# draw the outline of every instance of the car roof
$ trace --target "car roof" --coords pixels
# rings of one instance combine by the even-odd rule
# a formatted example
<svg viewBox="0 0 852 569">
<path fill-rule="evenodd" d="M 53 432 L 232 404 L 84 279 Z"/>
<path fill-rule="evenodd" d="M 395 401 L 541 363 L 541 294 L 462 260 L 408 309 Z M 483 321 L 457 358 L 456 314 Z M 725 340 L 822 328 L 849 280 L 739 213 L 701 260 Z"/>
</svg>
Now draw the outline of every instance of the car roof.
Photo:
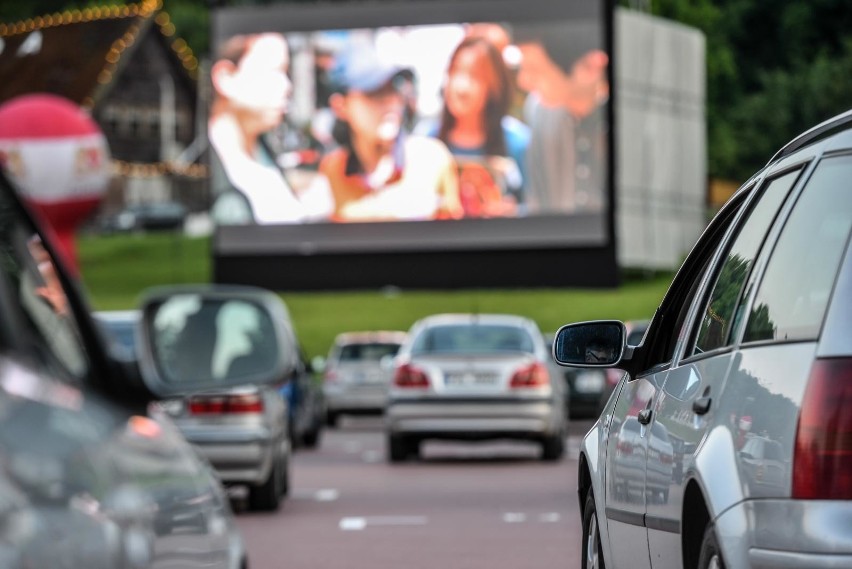
<svg viewBox="0 0 852 569">
<path fill-rule="evenodd" d="M 448 313 L 428 316 L 420 320 L 418 324 L 422 326 L 453 325 L 460 325 L 477 323 L 510 325 L 515 326 L 528 326 L 535 323 L 531 319 L 516 315 L 487 313 L 489 314 L 471 313 Z"/>
<path fill-rule="evenodd" d="M 777 162 L 783 158 L 792 154 L 805 147 L 831 137 L 841 131 L 849 129 L 852 125 L 852 108 L 823 122 L 813 127 L 796 137 L 779 150 L 768 162 L 767 166 Z"/>
<path fill-rule="evenodd" d="M 342 333 L 337 336 L 334 343 L 338 345 L 372 343 L 395 343 L 402 344 L 407 337 L 407 333 L 403 331 L 385 330 L 379 330 L 375 331 L 355 331 Z"/>
</svg>

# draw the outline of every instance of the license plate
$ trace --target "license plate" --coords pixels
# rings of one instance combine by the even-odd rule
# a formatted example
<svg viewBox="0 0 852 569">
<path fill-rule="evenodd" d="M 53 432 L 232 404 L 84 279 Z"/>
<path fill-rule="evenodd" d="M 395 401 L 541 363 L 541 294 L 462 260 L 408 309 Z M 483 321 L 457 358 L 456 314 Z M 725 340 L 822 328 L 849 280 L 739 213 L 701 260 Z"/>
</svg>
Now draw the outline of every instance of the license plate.
<svg viewBox="0 0 852 569">
<path fill-rule="evenodd" d="M 450 373 L 445 376 L 445 385 L 452 386 L 463 386 L 486 385 L 491 385 L 495 383 L 497 378 L 494 374 L 466 372 L 464 373 Z"/>
</svg>

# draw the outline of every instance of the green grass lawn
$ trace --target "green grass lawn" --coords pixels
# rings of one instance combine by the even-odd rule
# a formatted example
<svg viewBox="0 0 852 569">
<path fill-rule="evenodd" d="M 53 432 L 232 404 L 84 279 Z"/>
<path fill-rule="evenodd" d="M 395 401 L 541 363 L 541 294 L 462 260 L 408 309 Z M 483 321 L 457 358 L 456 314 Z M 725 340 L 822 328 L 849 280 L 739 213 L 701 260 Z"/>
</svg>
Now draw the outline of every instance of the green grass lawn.
<svg viewBox="0 0 852 569">
<path fill-rule="evenodd" d="M 498 289 L 453 291 L 391 290 L 374 290 L 343 292 L 287 292 L 280 294 L 288 306 L 308 356 L 325 355 L 335 335 L 343 331 L 385 329 L 408 329 L 417 318 L 439 312 L 494 312 L 524 315 L 536 320 L 543 331 L 554 331 L 564 323 L 603 318 L 627 320 L 649 318 L 659 303 L 671 279 L 670 273 L 645 277 L 629 277 L 618 289 Z M 160 284 L 209 282 L 211 273 L 210 240 L 206 238 L 188 238 L 166 234 L 152 235 L 125 235 L 104 237 L 82 236 L 78 243 L 83 280 L 93 308 L 100 310 L 135 308 L 144 289 Z"/>
</svg>

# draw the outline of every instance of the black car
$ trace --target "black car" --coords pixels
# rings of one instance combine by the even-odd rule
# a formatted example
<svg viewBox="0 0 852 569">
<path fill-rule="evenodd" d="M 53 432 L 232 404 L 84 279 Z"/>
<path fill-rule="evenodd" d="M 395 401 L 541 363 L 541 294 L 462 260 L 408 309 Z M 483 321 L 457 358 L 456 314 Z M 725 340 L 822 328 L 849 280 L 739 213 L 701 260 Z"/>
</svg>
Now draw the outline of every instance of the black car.
<svg viewBox="0 0 852 569">
<path fill-rule="evenodd" d="M 106 233 L 144 231 L 174 231 L 182 229 L 188 215 L 187 207 L 177 202 L 169 201 L 167 202 L 155 202 L 130 205 L 118 212 L 103 218 L 100 224 L 100 230 Z"/>
</svg>

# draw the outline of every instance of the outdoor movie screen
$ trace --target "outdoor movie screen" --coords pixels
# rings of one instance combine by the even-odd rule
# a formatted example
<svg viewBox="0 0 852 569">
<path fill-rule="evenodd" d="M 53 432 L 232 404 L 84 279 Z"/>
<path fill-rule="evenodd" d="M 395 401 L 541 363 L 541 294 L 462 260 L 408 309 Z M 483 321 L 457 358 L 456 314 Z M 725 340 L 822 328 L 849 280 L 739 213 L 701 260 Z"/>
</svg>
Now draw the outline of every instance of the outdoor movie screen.
<svg viewBox="0 0 852 569">
<path fill-rule="evenodd" d="M 572 0 L 463 0 L 458 2 L 436 1 L 299 4 L 221 9 L 214 13 L 208 126 L 213 220 L 245 248 L 260 240 L 298 249 L 309 242 L 311 251 L 408 250 L 592 247 L 610 245 L 610 88 L 604 2 Z M 281 233 L 264 227 L 287 227 Z"/>
</svg>

